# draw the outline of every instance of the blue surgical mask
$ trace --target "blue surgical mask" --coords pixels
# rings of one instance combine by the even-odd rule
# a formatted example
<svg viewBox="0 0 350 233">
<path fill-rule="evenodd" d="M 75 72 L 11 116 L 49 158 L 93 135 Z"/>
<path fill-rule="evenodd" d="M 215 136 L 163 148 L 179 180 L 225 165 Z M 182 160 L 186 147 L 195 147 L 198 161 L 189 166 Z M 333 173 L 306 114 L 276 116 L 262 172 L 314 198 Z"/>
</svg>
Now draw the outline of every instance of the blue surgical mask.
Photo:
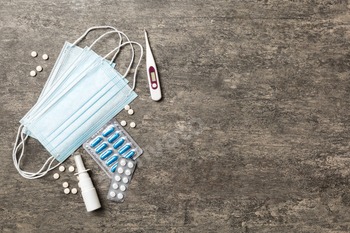
<svg viewBox="0 0 350 233">
<path fill-rule="evenodd" d="M 29 115 L 24 124 L 21 125 L 18 131 L 16 143 L 13 152 L 13 157 L 15 166 L 22 176 L 29 179 L 33 179 L 41 177 L 58 165 L 51 167 L 54 159 L 61 163 L 67 158 L 85 141 L 108 121 L 122 110 L 124 106 L 128 104 L 138 96 L 134 91 L 137 69 L 140 63 L 141 58 L 138 63 L 134 73 L 134 83 L 132 89 L 127 85 L 128 81 L 116 71 L 106 59 L 110 55 L 116 51 L 122 46 L 133 43 L 139 45 L 141 49 L 141 57 L 143 53 L 142 46 L 135 42 L 128 41 L 118 47 L 102 58 L 89 52 L 89 48 L 85 48 L 74 62 L 75 66 L 68 68 L 60 78 L 50 87 L 49 91 L 44 94 L 41 105 Z M 29 135 L 35 135 L 40 142 L 52 155 L 37 173 L 31 173 L 20 170 L 20 161 L 24 152 L 24 143 Z M 17 152 L 22 149 L 20 158 L 17 161 Z M 22 141 L 17 145 L 20 136 Z M 87 68 L 86 64 L 90 64 Z"/>
</svg>

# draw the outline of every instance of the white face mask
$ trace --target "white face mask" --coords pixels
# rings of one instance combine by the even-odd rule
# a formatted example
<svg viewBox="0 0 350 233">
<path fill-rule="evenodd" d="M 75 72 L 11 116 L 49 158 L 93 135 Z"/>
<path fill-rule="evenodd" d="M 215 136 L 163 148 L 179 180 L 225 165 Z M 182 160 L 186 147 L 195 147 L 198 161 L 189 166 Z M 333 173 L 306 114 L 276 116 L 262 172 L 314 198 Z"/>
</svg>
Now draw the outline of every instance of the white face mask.
<svg viewBox="0 0 350 233">
<path fill-rule="evenodd" d="M 141 50 L 141 57 L 143 53 L 142 46 L 135 42 L 128 41 L 118 47 L 102 58 L 95 53 L 91 53 L 89 48 L 85 48 L 60 78 L 47 87 L 51 87 L 46 91 L 36 109 L 30 113 L 18 130 L 17 138 L 13 153 L 13 157 L 16 168 L 22 176 L 29 179 L 33 179 L 41 177 L 54 168 L 50 166 L 55 159 L 61 163 L 67 158 L 93 134 L 114 116 L 122 110 L 124 106 L 128 104 L 138 96 L 134 91 L 137 69 L 140 63 L 140 59 L 134 73 L 134 82 L 132 90 L 127 84 L 129 82 L 122 76 L 111 66 L 111 62 L 106 62 L 106 57 L 119 50 L 120 47 L 129 44 L 134 43 L 140 46 Z M 34 134 L 41 143 L 52 155 L 37 173 L 31 173 L 20 170 L 19 164 L 24 152 L 24 142 L 30 134 Z M 17 153 L 22 145 L 21 156 L 17 162 Z M 22 140 L 20 144 L 16 146 L 20 135 Z M 42 171 L 48 164 L 48 168 L 43 172 Z M 24 132 L 28 135 L 24 137 Z"/>
</svg>

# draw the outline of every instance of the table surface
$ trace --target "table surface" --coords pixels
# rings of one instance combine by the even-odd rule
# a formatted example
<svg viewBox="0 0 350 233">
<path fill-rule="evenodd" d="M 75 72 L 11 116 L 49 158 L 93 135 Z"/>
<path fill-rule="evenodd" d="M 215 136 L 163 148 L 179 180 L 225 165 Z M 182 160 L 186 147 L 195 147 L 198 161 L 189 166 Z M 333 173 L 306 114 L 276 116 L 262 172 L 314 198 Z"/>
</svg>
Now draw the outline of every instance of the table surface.
<svg viewBox="0 0 350 233">
<path fill-rule="evenodd" d="M 24 1 L 2 1 L 0 9 L 0 112 L 1 151 L 0 174 L 0 232 L 231 232 L 346 232 L 350 231 L 349 155 L 350 123 L 348 110 L 350 86 L 348 79 L 350 70 L 349 58 L 350 16 L 348 1 L 339 0 L 311 1 L 302 0 L 192 1 L 141 1 L 28 0 Z M 77 179 L 67 171 L 61 173 L 56 169 L 41 179 L 29 180 L 22 178 L 15 169 L 11 156 L 20 120 L 36 102 L 65 41 L 74 42 L 88 27 L 100 25 L 114 26 L 145 47 L 144 28 L 148 31 L 149 39 L 157 65 L 162 87 L 163 99 L 158 102 L 151 101 L 146 74 L 145 55 L 137 74 L 136 93 L 140 96 L 130 104 L 135 113 L 131 116 L 124 110 L 115 117 L 118 121 L 136 122 L 137 128 L 125 128 L 145 152 L 138 160 L 138 165 L 124 203 L 120 204 L 106 200 L 110 179 L 81 147 L 74 154 L 81 154 L 99 195 L 102 209 L 87 214 L 80 190 L 77 195 L 63 193 L 62 182 L 69 182 L 71 188 L 77 187 Z M 28 171 L 36 171 L 50 155 L 37 140 L 29 138 L 21 167 Z M 118 45 L 118 36 L 111 34 L 95 45 L 94 50 L 103 56 Z M 116 61 L 116 70 L 124 73 L 131 57 L 130 47 L 124 47 Z M 89 45 L 106 30 L 99 30 L 91 33 L 78 45 L 82 47 Z M 44 69 L 33 78 L 28 74 L 39 64 Z M 136 63 L 127 77 L 131 85 Z M 64 162 L 66 168 L 74 163 L 72 156 Z M 57 171 L 62 177 L 54 181 L 53 176 Z M 32 51 L 38 51 L 38 58 L 30 57 Z M 40 57 L 45 53 L 50 56 L 46 62 Z M 135 47 L 137 61 L 141 50 Z"/>
</svg>

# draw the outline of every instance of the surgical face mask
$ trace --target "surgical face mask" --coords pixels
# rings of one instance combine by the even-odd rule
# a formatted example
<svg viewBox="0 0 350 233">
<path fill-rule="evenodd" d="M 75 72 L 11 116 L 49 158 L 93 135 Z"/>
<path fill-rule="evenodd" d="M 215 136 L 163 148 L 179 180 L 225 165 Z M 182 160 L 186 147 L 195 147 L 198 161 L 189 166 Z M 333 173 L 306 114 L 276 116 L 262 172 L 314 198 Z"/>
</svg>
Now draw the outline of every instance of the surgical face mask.
<svg viewBox="0 0 350 233">
<path fill-rule="evenodd" d="M 141 60 L 140 59 L 134 73 L 134 82 L 132 90 L 127 84 L 129 82 L 115 70 L 111 67 L 110 63 L 106 61 L 106 57 L 118 50 L 122 46 L 133 43 L 138 44 L 141 49 L 141 56 L 142 58 L 142 46 L 135 42 L 128 41 L 112 51 L 103 58 L 88 53 L 86 48 L 81 54 L 81 60 L 77 59 L 73 62 L 77 62 L 76 66 L 68 72 L 70 68 L 66 71 L 67 75 L 63 75 L 59 82 L 54 83 L 51 90 L 44 95 L 45 99 L 50 101 L 44 102 L 35 112 L 34 110 L 24 125 L 21 125 L 18 131 L 16 142 L 13 152 L 13 158 L 15 166 L 22 176 L 29 179 L 33 179 L 41 177 L 57 166 L 51 167 L 54 159 L 62 163 L 70 155 L 86 140 L 109 120 L 123 109 L 123 107 L 138 96 L 133 92 L 137 70 Z M 37 173 L 33 173 L 22 171 L 20 167 L 20 162 L 24 152 L 24 143 L 29 135 L 34 134 L 41 143 L 52 155 Z M 87 62 L 91 65 L 86 69 L 75 72 Z M 21 155 L 17 161 L 17 152 L 21 150 Z M 17 145 L 20 136 L 22 141 Z M 61 91 L 55 92 L 56 88 Z"/>
</svg>

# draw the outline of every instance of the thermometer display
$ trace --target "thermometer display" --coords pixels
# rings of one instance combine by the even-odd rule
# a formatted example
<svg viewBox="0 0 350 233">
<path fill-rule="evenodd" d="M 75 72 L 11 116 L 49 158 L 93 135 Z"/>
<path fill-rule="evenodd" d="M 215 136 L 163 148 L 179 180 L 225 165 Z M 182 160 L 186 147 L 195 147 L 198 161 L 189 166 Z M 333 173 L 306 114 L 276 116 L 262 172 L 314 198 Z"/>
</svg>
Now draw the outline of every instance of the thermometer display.
<svg viewBox="0 0 350 233">
<path fill-rule="evenodd" d="M 154 72 L 151 72 L 151 78 L 152 82 L 155 82 L 156 81 L 155 74 Z"/>
</svg>

